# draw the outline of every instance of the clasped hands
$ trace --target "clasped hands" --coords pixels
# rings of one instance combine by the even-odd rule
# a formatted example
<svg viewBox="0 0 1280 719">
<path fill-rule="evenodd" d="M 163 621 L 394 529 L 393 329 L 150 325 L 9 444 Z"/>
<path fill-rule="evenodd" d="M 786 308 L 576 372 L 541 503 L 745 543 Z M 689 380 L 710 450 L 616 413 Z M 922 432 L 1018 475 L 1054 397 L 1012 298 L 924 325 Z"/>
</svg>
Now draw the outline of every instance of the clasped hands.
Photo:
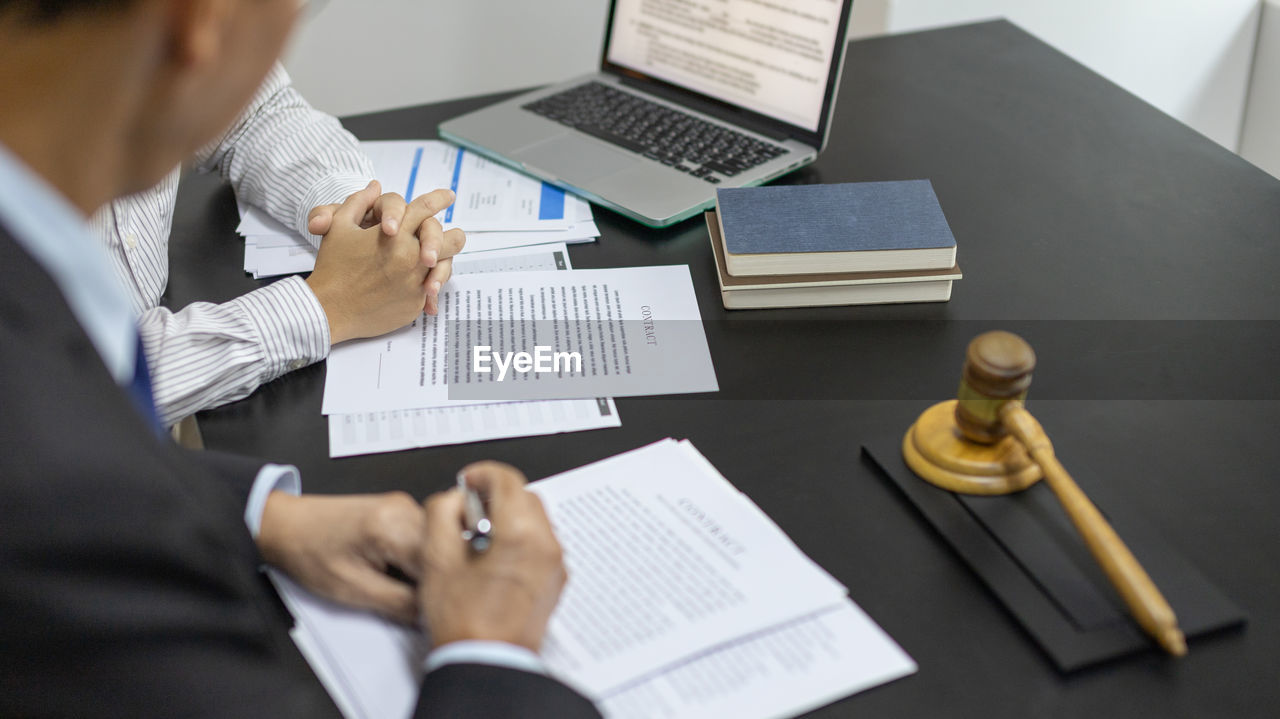
<svg viewBox="0 0 1280 719">
<path fill-rule="evenodd" d="M 465 639 L 504 641 L 538 652 L 550 616 L 566 580 L 561 550 L 539 498 L 525 489 L 524 475 L 508 465 L 483 461 L 465 468 L 467 482 L 484 496 L 494 528 L 493 543 L 485 554 L 475 554 L 462 537 L 464 510 L 462 493 L 456 488 L 431 496 L 421 506 L 405 493 L 341 496 L 296 496 L 277 491 L 269 495 L 257 542 L 265 559 L 313 591 L 347 605 L 370 609 L 403 623 L 424 625 L 435 647 Z M 388 573 L 393 569 L 415 582 Z"/>
<path fill-rule="evenodd" d="M 396 193 L 380 194 L 380 185 L 375 181 L 340 204 L 316 207 L 309 213 L 308 230 L 323 236 L 312 275 L 306 280 L 324 310 L 329 323 L 332 345 L 351 339 L 380 335 L 408 324 L 421 313 L 437 314 L 440 289 L 452 274 L 452 258 L 465 246 L 465 234 L 457 228 L 445 232 L 434 216 L 454 202 L 454 192 L 442 188 L 408 201 Z"/>
<path fill-rule="evenodd" d="M 432 496 L 421 506 L 405 493 L 340 496 L 296 496 L 273 491 L 264 510 L 258 544 L 264 558 L 316 593 L 348 605 L 369 609 L 403 623 L 424 625 L 435 647 L 465 639 L 504 641 L 538 652 L 547 623 L 567 579 L 560 548 L 539 498 L 525 490 L 524 476 L 510 466 L 484 461 L 466 468 L 467 481 L 485 497 L 494 529 L 493 545 L 482 556 L 471 552 L 461 533 L 464 518 L 463 497 L 456 488 Z M 306 280 L 327 314 L 332 343 L 383 334 L 408 324 L 421 313 L 437 314 L 439 290 L 452 274 L 452 257 L 462 249 L 466 238 L 460 229 L 444 230 L 434 216 L 456 200 L 450 189 L 435 190 L 408 202 L 395 193 L 382 194 L 376 181 L 338 205 L 321 206 L 310 211 L 308 229 L 323 236 L 313 272 Z"/>
</svg>

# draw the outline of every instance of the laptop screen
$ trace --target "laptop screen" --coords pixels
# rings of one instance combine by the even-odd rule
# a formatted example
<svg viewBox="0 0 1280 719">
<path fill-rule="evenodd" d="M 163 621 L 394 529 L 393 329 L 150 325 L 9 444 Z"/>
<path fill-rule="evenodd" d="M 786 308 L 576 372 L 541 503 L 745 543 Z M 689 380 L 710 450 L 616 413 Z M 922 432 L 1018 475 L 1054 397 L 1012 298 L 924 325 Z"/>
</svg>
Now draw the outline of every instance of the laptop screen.
<svg viewBox="0 0 1280 719">
<path fill-rule="evenodd" d="M 606 57 L 607 61 L 810 131 L 818 131 L 822 118 L 828 75 L 832 70 L 843 6 L 842 0 L 616 0 Z"/>
</svg>

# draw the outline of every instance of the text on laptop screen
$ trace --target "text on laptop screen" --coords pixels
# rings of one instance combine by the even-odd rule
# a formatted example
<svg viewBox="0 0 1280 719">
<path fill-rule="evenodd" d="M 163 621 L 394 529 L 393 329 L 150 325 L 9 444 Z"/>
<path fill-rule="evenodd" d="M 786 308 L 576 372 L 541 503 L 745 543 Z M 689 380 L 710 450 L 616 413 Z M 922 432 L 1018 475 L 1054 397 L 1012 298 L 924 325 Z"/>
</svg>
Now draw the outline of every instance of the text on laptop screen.
<svg viewBox="0 0 1280 719">
<path fill-rule="evenodd" d="M 617 0 L 607 57 L 608 61 L 811 131 L 818 130 L 842 7 L 842 0 Z"/>
</svg>

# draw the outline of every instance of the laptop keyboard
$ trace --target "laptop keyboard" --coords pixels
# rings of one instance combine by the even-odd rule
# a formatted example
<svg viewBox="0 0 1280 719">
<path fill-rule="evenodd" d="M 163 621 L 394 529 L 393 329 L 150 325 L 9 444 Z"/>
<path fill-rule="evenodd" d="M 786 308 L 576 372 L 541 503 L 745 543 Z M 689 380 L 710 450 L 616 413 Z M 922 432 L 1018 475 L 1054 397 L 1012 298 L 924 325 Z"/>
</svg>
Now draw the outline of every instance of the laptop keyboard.
<svg viewBox="0 0 1280 719">
<path fill-rule="evenodd" d="M 746 135 L 598 82 L 588 82 L 523 106 L 524 109 L 637 153 L 714 184 L 721 182 L 719 175 L 732 177 L 787 152 L 782 147 L 755 139 Z"/>
</svg>

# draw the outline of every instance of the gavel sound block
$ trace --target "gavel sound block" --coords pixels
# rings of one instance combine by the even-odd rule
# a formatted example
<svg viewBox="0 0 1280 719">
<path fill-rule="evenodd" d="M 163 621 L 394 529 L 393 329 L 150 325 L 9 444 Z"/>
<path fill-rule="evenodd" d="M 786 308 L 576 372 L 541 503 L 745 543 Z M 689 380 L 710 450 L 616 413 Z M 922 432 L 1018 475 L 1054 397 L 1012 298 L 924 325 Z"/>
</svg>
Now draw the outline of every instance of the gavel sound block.
<svg viewBox="0 0 1280 719">
<path fill-rule="evenodd" d="M 902 447 L 905 462 L 921 478 L 947 490 L 965 494 L 998 495 L 1021 491 L 1044 478 L 1091 551 L 1141 627 L 1169 653 L 1179 657 L 1188 651 L 1173 611 L 1131 552 L 1058 461 L 1046 433 L 1023 405 L 1035 365 L 1035 356 L 1029 345 L 1015 334 L 997 331 L 978 336 L 968 347 L 958 398 L 934 405 L 925 411 L 905 434 Z"/>
</svg>

